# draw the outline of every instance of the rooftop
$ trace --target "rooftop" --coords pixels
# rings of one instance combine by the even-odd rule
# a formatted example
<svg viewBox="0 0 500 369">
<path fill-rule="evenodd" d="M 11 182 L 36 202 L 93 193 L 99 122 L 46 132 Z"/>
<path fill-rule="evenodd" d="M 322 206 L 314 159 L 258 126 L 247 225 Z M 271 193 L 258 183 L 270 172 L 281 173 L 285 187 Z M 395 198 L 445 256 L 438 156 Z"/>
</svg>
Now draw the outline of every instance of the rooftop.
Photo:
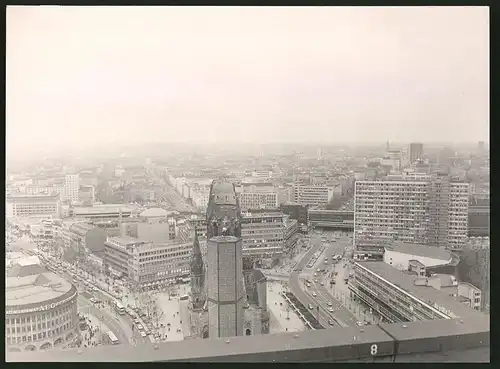
<svg viewBox="0 0 500 369">
<path fill-rule="evenodd" d="M 361 328 L 355 327 L 344 328 L 334 327 L 329 329 L 308 331 L 297 333 L 286 333 L 241 337 L 232 337 L 228 339 L 186 340 L 176 342 L 153 344 L 105 346 L 95 348 L 56 350 L 15 353 L 6 352 L 6 361 L 39 362 L 153 362 L 181 361 L 192 362 L 370 362 L 417 362 L 426 361 L 441 362 L 445 361 L 464 362 L 490 362 L 490 346 L 489 316 L 482 317 L 406 323 L 372 325 Z M 377 346 L 377 353 L 373 355 L 374 342 Z"/>
<path fill-rule="evenodd" d="M 170 214 L 169 213 L 167 210 L 160 208 L 152 208 L 145 210 L 139 214 L 139 216 L 144 217 L 166 217 Z"/>
<path fill-rule="evenodd" d="M 109 237 L 108 236 L 107 241 L 115 242 L 119 243 L 123 245 L 129 245 L 147 242 L 137 238 L 124 235 L 121 236 Z"/>
<path fill-rule="evenodd" d="M 105 205 L 98 205 L 90 207 L 77 207 L 73 208 L 73 214 L 78 215 L 84 216 L 88 214 L 93 214 L 100 213 L 104 214 L 109 213 L 130 212 L 134 211 L 134 208 L 125 205 L 107 204 Z"/>
<path fill-rule="evenodd" d="M 446 293 L 438 290 L 430 286 L 416 286 L 414 282 L 418 279 L 416 275 L 407 274 L 381 261 L 364 261 L 355 263 L 363 267 L 396 286 L 400 288 L 421 301 L 434 307 L 439 306 L 454 314 L 458 318 L 480 316 L 484 316 L 484 314 L 461 303 Z"/>
<path fill-rule="evenodd" d="M 70 291 L 72 286 L 69 282 L 53 273 L 46 272 L 40 274 L 28 275 L 20 277 L 8 277 L 6 280 L 6 289 L 5 296 L 7 309 L 22 305 L 40 304 L 59 297 Z"/>
<path fill-rule="evenodd" d="M 450 252 L 442 248 L 417 244 L 403 243 L 394 243 L 389 246 L 384 247 L 387 250 L 412 255 L 431 258 L 441 260 L 447 262 L 451 260 L 452 256 Z"/>
<path fill-rule="evenodd" d="M 46 194 L 30 195 L 14 193 L 6 197 L 7 202 L 18 201 L 45 201 L 49 200 L 53 201 L 59 199 L 59 194 L 54 192 L 55 193 Z"/>
</svg>

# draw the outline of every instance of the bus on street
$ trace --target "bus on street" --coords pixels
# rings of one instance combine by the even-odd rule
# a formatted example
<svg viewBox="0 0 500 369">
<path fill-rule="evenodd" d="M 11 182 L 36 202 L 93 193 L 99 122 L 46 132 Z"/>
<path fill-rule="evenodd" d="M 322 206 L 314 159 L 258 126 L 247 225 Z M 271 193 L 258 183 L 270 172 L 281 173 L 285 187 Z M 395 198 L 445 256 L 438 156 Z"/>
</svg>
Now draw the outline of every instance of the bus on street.
<svg viewBox="0 0 500 369">
<path fill-rule="evenodd" d="M 121 315 L 124 315 L 126 313 L 125 308 L 120 302 L 116 301 L 114 303 L 114 307 L 117 313 Z"/>
<path fill-rule="evenodd" d="M 108 331 L 107 334 L 108 337 L 113 345 L 119 344 L 120 343 L 116 336 L 115 335 L 112 331 Z"/>
</svg>

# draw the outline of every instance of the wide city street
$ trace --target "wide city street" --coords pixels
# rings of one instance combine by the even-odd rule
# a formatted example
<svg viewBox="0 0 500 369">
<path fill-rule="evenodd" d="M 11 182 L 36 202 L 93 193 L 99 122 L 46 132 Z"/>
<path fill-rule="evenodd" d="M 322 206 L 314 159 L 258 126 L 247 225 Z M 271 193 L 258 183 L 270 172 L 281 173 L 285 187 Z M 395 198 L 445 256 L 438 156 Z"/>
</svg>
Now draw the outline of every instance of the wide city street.
<svg viewBox="0 0 500 369">
<path fill-rule="evenodd" d="M 310 237 L 311 248 L 297 264 L 290 277 L 289 290 L 307 307 L 308 307 L 318 320 L 325 328 L 331 326 L 351 326 L 356 324 L 356 319 L 343 304 L 342 301 L 337 300 L 329 288 L 331 279 L 337 269 L 336 264 L 341 264 L 342 262 L 333 260 L 333 256 L 338 255 L 343 256 L 352 246 L 352 240 L 349 236 L 340 234 L 334 235 L 334 232 L 322 232 L 324 233 L 313 232 Z"/>
</svg>

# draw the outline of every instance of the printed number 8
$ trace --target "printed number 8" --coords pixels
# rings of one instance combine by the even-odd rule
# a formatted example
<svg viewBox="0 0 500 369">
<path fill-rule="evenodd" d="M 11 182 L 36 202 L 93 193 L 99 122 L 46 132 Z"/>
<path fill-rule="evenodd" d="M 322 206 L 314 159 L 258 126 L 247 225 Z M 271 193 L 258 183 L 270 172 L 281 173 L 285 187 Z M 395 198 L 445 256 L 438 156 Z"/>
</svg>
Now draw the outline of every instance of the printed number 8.
<svg viewBox="0 0 500 369">
<path fill-rule="evenodd" d="M 373 356 L 377 355 L 378 351 L 378 346 L 376 344 L 372 344 L 370 349 L 371 353 L 372 357 Z"/>
</svg>

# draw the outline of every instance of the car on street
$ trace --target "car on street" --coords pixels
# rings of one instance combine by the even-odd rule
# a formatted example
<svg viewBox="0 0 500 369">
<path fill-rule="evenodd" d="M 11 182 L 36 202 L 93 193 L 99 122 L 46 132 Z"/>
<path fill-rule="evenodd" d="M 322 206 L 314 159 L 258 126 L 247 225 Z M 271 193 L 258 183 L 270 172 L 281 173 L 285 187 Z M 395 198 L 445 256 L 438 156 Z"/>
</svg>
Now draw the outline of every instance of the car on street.
<svg viewBox="0 0 500 369">
<path fill-rule="evenodd" d="M 331 307 L 332 306 L 332 302 L 328 301 L 330 302 L 327 302 L 327 306 Z"/>
<path fill-rule="evenodd" d="M 315 279 L 314 282 L 317 283 L 319 282 L 318 279 Z"/>
<path fill-rule="evenodd" d="M 145 332 L 141 332 L 141 337 L 145 338 L 146 336 L 147 338 L 147 334 Z"/>
<path fill-rule="evenodd" d="M 320 285 L 323 286 L 324 286 L 324 282 L 320 282 Z"/>
<path fill-rule="evenodd" d="M 358 321 L 357 320 L 356 325 L 360 327 L 364 325 L 364 322 L 360 321 Z"/>
<path fill-rule="evenodd" d="M 318 273 L 314 273 L 314 277 L 317 277 L 318 275 Z"/>
<path fill-rule="evenodd" d="M 317 293 L 315 292 L 313 292 L 312 295 L 313 297 L 317 297 Z"/>
<path fill-rule="evenodd" d="M 143 324 L 137 324 L 138 331 L 139 330 L 141 331 L 145 328 L 141 325 Z"/>
<path fill-rule="evenodd" d="M 328 311 L 332 313 L 334 312 L 334 311 L 333 307 L 329 307 Z"/>
<path fill-rule="evenodd" d="M 133 320 L 135 324 L 138 324 L 136 325 L 140 324 L 140 320 L 138 318 L 134 318 Z"/>
<path fill-rule="evenodd" d="M 313 305 L 312 304 L 308 304 L 308 308 L 311 310 L 313 310 Z"/>
<path fill-rule="evenodd" d="M 328 322 L 329 325 L 333 326 L 335 324 L 333 320 L 329 319 Z"/>
</svg>

